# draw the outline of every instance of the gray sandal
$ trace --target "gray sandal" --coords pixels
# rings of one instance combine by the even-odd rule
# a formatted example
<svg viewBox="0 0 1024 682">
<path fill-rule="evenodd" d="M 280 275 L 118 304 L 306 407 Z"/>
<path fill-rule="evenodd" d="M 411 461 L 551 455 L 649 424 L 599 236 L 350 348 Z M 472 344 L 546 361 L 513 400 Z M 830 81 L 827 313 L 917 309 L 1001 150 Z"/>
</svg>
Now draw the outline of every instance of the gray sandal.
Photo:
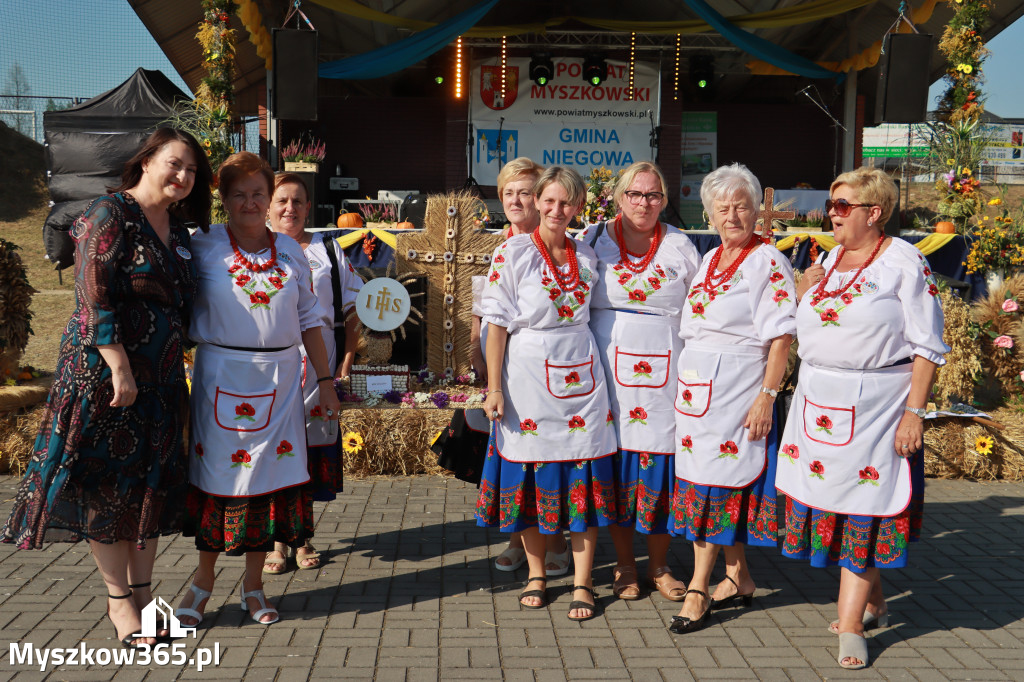
<svg viewBox="0 0 1024 682">
<path fill-rule="evenodd" d="M 868 649 L 866 639 L 862 636 L 855 633 L 841 632 L 839 635 L 839 652 L 837 661 L 841 667 L 848 669 L 861 669 L 866 667 L 868 662 Z M 861 661 L 859 664 L 843 664 L 845 658 L 852 658 Z"/>
</svg>

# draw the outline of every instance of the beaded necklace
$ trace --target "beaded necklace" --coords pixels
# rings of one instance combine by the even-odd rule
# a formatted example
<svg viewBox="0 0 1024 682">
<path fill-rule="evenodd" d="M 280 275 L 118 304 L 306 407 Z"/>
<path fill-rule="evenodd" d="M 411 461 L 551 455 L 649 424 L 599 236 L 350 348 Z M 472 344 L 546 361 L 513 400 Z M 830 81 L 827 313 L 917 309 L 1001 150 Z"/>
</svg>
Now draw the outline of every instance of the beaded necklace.
<svg viewBox="0 0 1024 682">
<path fill-rule="evenodd" d="M 275 239 L 269 228 L 266 230 L 270 241 L 270 248 L 271 254 L 269 260 L 262 264 L 255 264 L 242 255 L 235 238 L 230 228 L 225 226 L 234 255 L 236 263 L 255 273 L 258 272 L 264 272 L 276 266 L 277 262 L 277 253 Z"/>
<path fill-rule="evenodd" d="M 846 252 L 845 246 L 839 254 L 830 269 L 825 276 L 819 283 L 815 291 L 815 296 L 821 299 L 841 297 L 860 277 L 863 272 L 875 259 L 886 237 L 883 232 L 870 255 L 863 265 L 858 269 L 853 277 L 843 286 L 837 290 L 829 291 L 825 289 L 828 280 L 837 268 Z"/>
<path fill-rule="evenodd" d="M 710 293 L 719 286 L 730 281 L 742 263 L 755 246 L 762 242 L 756 235 L 752 235 L 747 244 L 728 269 L 720 275 L 715 274 L 724 249 L 724 244 L 719 246 L 713 255 L 708 267 L 706 273 L 702 286 L 705 291 Z"/>
<path fill-rule="evenodd" d="M 565 246 L 567 253 L 567 260 L 569 267 L 569 273 L 565 275 L 555 266 L 551 257 L 539 234 L 539 229 L 532 233 L 531 238 L 541 255 L 548 269 L 563 291 L 567 292 L 575 290 L 580 283 L 578 263 L 572 241 L 566 235 L 565 240 Z"/>
<path fill-rule="evenodd" d="M 620 257 L 619 262 L 627 269 L 636 274 L 642 273 L 651 263 L 661 243 L 661 225 L 660 220 L 655 227 L 655 233 L 646 253 L 638 254 L 629 251 L 625 244 L 624 231 L 621 214 L 615 218 L 615 237 L 619 250 Z M 640 262 L 634 263 L 630 260 L 630 256 L 641 258 Z"/>
</svg>

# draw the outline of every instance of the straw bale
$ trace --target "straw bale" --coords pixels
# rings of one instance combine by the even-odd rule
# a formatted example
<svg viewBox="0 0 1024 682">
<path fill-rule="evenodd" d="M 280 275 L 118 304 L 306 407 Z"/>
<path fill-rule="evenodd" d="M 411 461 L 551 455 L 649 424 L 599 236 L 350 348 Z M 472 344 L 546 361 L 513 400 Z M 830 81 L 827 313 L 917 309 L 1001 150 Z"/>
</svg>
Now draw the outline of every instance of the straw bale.
<svg viewBox="0 0 1024 682">
<path fill-rule="evenodd" d="M 437 455 L 429 448 L 435 436 L 449 424 L 454 411 L 449 409 L 377 408 L 343 410 L 340 419 L 340 436 L 353 432 L 360 434 L 364 440 L 363 448 L 357 453 L 343 453 L 345 474 L 358 478 L 373 475 L 441 474 L 444 470 L 437 465 Z"/>
<path fill-rule="evenodd" d="M 13 474 L 19 476 L 23 474 L 32 453 L 35 439 L 46 410 L 45 405 L 38 405 L 30 410 L 19 410 L 0 416 L 0 474 Z"/>
<path fill-rule="evenodd" d="M 929 476 L 954 479 L 965 478 L 980 480 L 1003 480 L 1024 481 L 1024 414 L 1009 408 L 1001 408 L 991 413 L 993 420 L 1005 426 L 1003 431 L 965 419 L 946 417 L 928 421 L 925 433 L 925 473 Z M 982 455 L 976 449 L 976 441 L 981 436 L 990 436 L 994 442 L 992 454 Z"/>
<path fill-rule="evenodd" d="M 45 400 L 49 392 L 54 377 L 40 377 L 20 385 L 6 386 L 0 386 L 0 415 L 16 410 L 33 406 Z"/>
<path fill-rule="evenodd" d="M 1004 395 L 1015 395 L 1021 392 L 1021 373 L 1024 369 L 1024 347 L 1016 343 L 1012 349 L 997 348 L 993 343 L 994 337 L 1005 335 L 1017 338 L 1024 334 L 1021 330 L 1021 312 L 1005 313 L 1002 309 L 1002 304 L 1007 297 L 1012 297 L 1024 304 L 1024 275 L 1017 275 L 1004 281 L 1001 286 L 995 287 L 989 292 L 988 296 L 973 303 L 971 311 L 973 320 L 981 327 L 980 341 L 983 363 L 992 378 L 1000 384 Z"/>
<path fill-rule="evenodd" d="M 945 356 L 946 364 L 938 368 L 934 391 L 936 402 L 942 405 L 949 405 L 956 402 L 969 403 L 973 401 L 975 394 L 975 377 L 980 376 L 983 370 L 979 359 L 981 351 L 978 339 L 971 333 L 969 325 L 971 312 L 969 306 L 951 290 L 947 289 L 940 294 L 945 323 L 943 340 L 951 349 Z"/>
</svg>

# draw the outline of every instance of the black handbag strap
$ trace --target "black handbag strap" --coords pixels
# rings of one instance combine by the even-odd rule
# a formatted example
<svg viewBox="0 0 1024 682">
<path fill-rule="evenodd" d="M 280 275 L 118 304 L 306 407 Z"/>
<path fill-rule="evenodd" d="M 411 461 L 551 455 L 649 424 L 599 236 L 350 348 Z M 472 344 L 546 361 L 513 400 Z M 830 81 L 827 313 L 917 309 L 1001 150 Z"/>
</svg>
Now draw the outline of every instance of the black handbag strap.
<svg viewBox="0 0 1024 682">
<path fill-rule="evenodd" d="M 607 221 L 601 221 L 596 224 L 596 228 L 593 235 L 589 240 L 588 244 L 592 249 L 600 237 L 606 229 Z"/>
<path fill-rule="evenodd" d="M 331 282 L 334 301 L 335 317 L 335 326 L 337 326 L 338 320 L 337 311 L 342 301 L 340 279 L 339 261 L 333 247 L 334 239 L 326 234 L 322 238 L 329 259 L 331 264 Z"/>
</svg>

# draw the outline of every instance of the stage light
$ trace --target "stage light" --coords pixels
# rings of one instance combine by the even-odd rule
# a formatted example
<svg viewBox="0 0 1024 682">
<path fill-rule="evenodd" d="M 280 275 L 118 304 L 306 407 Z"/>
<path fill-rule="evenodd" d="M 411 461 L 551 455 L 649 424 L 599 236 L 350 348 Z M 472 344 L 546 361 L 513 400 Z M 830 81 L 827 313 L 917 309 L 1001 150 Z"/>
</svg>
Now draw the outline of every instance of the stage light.
<svg viewBox="0 0 1024 682">
<path fill-rule="evenodd" d="M 680 63 L 681 33 L 676 35 L 674 70 L 674 84 L 673 99 L 677 102 L 679 98 L 680 78 L 679 80 Z"/>
<path fill-rule="evenodd" d="M 462 42 L 461 36 L 459 36 L 456 43 L 456 56 L 455 87 L 455 97 L 461 99 L 462 95 L 462 73 L 463 69 Z"/>
<path fill-rule="evenodd" d="M 554 73 L 554 65 L 550 54 L 545 52 L 534 53 L 529 68 L 529 78 L 538 85 L 543 86 L 547 84 L 552 78 Z"/>
<path fill-rule="evenodd" d="M 436 84 L 441 85 L 444 81 L 444 77 L 440 75 L 434 77 L 434 79 Z"/>
<path fill-rule="evenodd" d="M 628 82 L 629 95 L 628 100 L 635 100 L 635 55 L 636 33 L 632 31 L 630 41 L 629 65 Z"/>
<path fill-rule="evenodd" d="M 590 54 L 585 57 L 583 64 L 582 74 L 583 80 L 594 86 L 599 85 L 608 78 L 608 67 L 604 57 L 599 54 Z"/>
<path fill-rule="evenodd" d="M 500 94 L 503 101 L 506 91 L 507 59 L 507 37 L 503 35 L 501 41 L 500 66 Z"/>
<path fill-rule="evenodd" d="M 713 86 L 714 72 L 714 58 L 709 55 L 695 55 L 690 58 L 690 78 L 692 83 L 699 89 L 708 89 Z"/>
</svg>

